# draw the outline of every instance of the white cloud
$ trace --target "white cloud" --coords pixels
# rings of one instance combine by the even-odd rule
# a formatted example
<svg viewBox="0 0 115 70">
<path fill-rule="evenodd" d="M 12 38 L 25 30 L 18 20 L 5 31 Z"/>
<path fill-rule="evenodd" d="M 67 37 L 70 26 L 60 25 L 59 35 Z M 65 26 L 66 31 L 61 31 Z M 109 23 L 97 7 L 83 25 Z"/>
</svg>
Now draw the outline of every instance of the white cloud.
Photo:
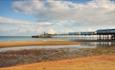
<svg viewBox="0 0 115 70">
<path fill-rule="evenodd" d="M 109 0 L 95 0 L 91 1 L 86 4 L 73 3 L 68 1 L 58 0 L 59 1 L 55 0 L 47 0 L 47 2 L 45 2 L 42 0 L 33 0 L 30 2 L 31 1 L 26 1 L 22 2 L 24 1 L 18 2 L 19 1 L 14 2 L 14 6 L 13 4 L 14 9 L 20 12 L 29 12 L 27 13 L 35 16 L 37 15 L 38 17 L 43 16 L 45 16 L 42 18 L 48 17 L 46 18 L 51 18 L 48 20 L 54 19 L 52 20 L 57 19 L 55 20 L 60 19 L 58 20 L 65 19 L 74 19 L 74 20 L 80 16 L 80 15 L 83 16 L 88 15 L 92 15 L 92 14 L 95 15 L 102 13 L 107 13 L 105 12 L 113 11 L 115 8 L 115 4 L 113 3 Z M 91 14 L 90 13 L 87 13 L 87 11 L 90 12 L 91 10 Z M 86 14 L 83 14 L 84 13 Z M 82 14 L 84 15 L 81 15 Z"/>
<path fill-rule="evenodd" d="M 35 34 L 42 33 L 47 30 L 48 30 L 51 25 L 52 27 L 52 23 L 46 22 L 35 22 L 22 20 L 12 19 L 14 18 L 2 17 L 0 15 L 0 33 L 1 31 L 0 35 L 31 35 Z"/>
<path fill-rule="evenodd" d="M 28 14 L 32 15 L 38 18 L 38 19 L 51 21 L 58 20 L 60 21 L 65 20 L 73 20 L 77 22 L 81 22 L 83 25 L 87 23 L 87 24 L 91 25 L 90 24 L 98 25 L 105 24 L 114 24 L 111 22 L 114 22 L 115 12 L 114 13 L 115 9 L 115 5 L 112 1 L 108 0 L 95 0 L 89 1 L 89 2 L 85 4 L 77 3 L 73 3 L 69 1 L 57 0 L 47 0 L 47 2 L 46 2 L 42 0 L 33 0 L 30 2 L 27 1 L 23 2 L 24 1 L 18 2 L 19 1 L 14 2 L 13 6 L 16 11 L 26 13 L 24 12 L 28 12 Z"/>
<path fill-rule="evenodd" d="M 0 17 L 0 23 L 7 23 L 9 21 L 8 23 L 20 24 L 22 24 L 22 30 L 21 30 L 22 32 L 25 27 L 27 29 L 24 31 L 34 31 L 39 30 L 36 32 L 41 32 L 50 30 L 55 32 L 59 32 L 80 31 L 93 31 L 97 29 L 106 28 L 115 28 L 115 23 L 114 25 L 115 19 L 114 20 L 115 14 L 115 3 L 109 0 L 95 0 L 89 1 L 86 3 L 74 3 L 70 1 L 60 0 L 23 0 L 19 1 L 14 1 L 13 6 L 13 7 L 16 12 L 20 12 L 28 15 L 32 15 L 37 18 L 38 18 L 38 22 L 34 22 L 24 21 L 9 19 L 5 18 L 5 21 L 4 19 Z M 40 20 L 45 21 L 43 22 L 39 22 Z M 27 26 L 23 26 L 23 24 L 25 25 Z"/>
<path fill-rule="evenodd" d="M 20 24 L 18 25 L 25 24 L 30 24 L 30 22 L 28 21 L 23 21 L 25 20 L 21 21 L 23 20 L 18 20 L 9 18 L 3 17 L 0 16 L 0 24 Z"/>
<path fill-rule="evenodd" d="M 46 22 L 39 22 L 35 21 L 37 22 L 25 20 L 13 19 L 15 18 L 4 17 L 0 16 L 0 24 L 6 24 L 19 25 L 19 26 L 24 25 L 29 25 L 33 26 L 34 25 L 43 26 L 47 26 L 52 25 L 52 23 Z"/>
</svg>

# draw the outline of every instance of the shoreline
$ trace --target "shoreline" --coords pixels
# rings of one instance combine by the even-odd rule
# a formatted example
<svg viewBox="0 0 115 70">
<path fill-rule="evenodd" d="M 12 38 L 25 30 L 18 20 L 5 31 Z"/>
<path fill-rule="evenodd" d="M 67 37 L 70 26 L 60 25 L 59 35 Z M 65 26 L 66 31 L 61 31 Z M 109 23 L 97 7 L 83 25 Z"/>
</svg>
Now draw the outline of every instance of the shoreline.
<svg viewBox="0 0 115 70">
<path fill-rule="evenodd" d="M 58 40 L 49 40 L 47 41 L 14 41 L 4 42 L 0 42 L 0 48 L 7 47 L 13 47 L 26 46 L 46 46 L 55 45 L 53 46 L 58 45 L 79 45 L 81 43 L 77 42 L 70 41 Z"/>
</svg>

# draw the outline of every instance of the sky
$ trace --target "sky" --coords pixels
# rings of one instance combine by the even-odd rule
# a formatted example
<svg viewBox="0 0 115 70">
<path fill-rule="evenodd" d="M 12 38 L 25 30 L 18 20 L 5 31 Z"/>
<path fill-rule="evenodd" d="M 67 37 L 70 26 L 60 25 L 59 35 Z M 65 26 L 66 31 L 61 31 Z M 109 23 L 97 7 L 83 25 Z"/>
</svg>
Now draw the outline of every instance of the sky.
<svg viewBox="0 0 115 70">
<path fill-rule="evenodd" d="M 62 33 L 75 32 L 94 31 L 100 29 L 110 29 L 115 28 L 115 0 L 0 0 L 0 36 L 28 36 L 40 34 L 44 32 L 52 33 Z"/>
</svg>

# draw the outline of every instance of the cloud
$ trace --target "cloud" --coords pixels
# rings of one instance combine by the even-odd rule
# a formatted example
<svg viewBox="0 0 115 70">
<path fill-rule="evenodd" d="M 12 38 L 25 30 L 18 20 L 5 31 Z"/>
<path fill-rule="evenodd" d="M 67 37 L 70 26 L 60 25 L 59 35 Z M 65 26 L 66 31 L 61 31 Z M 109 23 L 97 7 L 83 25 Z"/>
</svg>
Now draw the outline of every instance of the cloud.
<svg viewBox="0 0 115 70">
<path fill-rule="evenodd" d="M 60 21 L 58 22 L 65 20 L 71 20 L 76 21 L 76 28 L 77 26 L 78 28 L 77 23 L 81 23 L 84 28 L 85 25 L 90 26 L 95 26 L 100 27 L 104 25 L 113 25 L 113 22 L 115 22 L 114 18 L 115 16 L 115 3 L 111 2 L 113 1 L 107 0 L 96 0 L 88 1 L 88 2 L 84 4 L 80 3 L 74 3 L 69 1 L 63 0 L 46 0 L 48 1 L 44 0 L 32 0 L 30 1 L 20 1 L 20 2 L 18 1 L 14 2 L 13 7 L 16 11 L 24 13 L 35 16 L 39 21 L 42 20 L 51 22 L 52 21 Z M 67 21 L 66 23 L 68 23 Z M 70 24 L 71 26 L 71 23 Z"/>
<path fill-rule="evenodd" d="M 20 25 L 18 26 L 25 25 L 32 25 L 30 26 L 34 25 L 43 26 L 47 26 L 52 25 L 52 23 L 46 22 L 39 22 L 35 21 L 37 22 L 26 20 L 21 20 L 7 17 L 4 17 L 0 16 L 0 24 L 4 24 L 15 25 Z"/>
<path fill-rule="evenodd" d="M 46 31 L 46 32 L 50 31 L 53 32 L 65 32 L 82 31 L 93 31 L 98 29 L 111 28 L 115 28 L 115 23 L 114 25 L 115 19 L 114 21 L 115 13 L 115 5 L 114 0 L 91 0 L 84 3 L 81 3 L 64 0 L 22 0 L 18 1 L 14 1 L 12 6 L 15 12 L 16 11 L 18 13 L 22 13 L 27 15 L 31 15 L 38 19 L 38 21 L 31 21 L 19 20 L 2 17 L 0 17 L 0 25 L 2 23 L 17 25 L 15 26 L 20 28 L 16 29 L 21 32 L 42 32 Z"/>
<path fill-rule="evenodd" d="M 41 17 L 46 18 L 46 17 L 50 19 L 48 20 L 60 19 L 58 20 L 65 19 L 74 19 L 74 20 L 81 16 L 86 15 L 86 16 L 88 15 L 92 15 L 92 14 L 95 15 L 99 14 L 100 16 L 100 13 L 105 13 L 111 11 L 113 11 L 115 9 L 115 5 L 112 1 L 108 0 L 94 0 L 89 2 L 85 4 L 74 3 L 69 1 L 57 0 L 46 0 L 48 1 L 40 0 L 32 0 L 30 1 L 20 1 L 20 2 L 18 1 L 14 2 L 13 7 L 16 11 L 30 14 L 36 16 L 36 15 L 41 18 Z M 91 14 L 90 13 L 91 10 Z M 82 14 L 84 15 L 81 15 Z"/>
<path fill-rule="evenodd" d="M 5 17 L 0 16 L 0 35 L 32 35 L 41 33 L 49 29 L 50 27 L 51 25 L 52 27 L 52 23 L 46 22 L 35 22 L 23 20 L 19 20 L 11 18 Z"/>
<path fill-rule="evenodd" d="M 21 20 L 14 19 L 5 17 L 0 16 L 0 24 L 17 24 L 15 25 L 19 24 L 19 25 L 23 24 L 28 25 L 26 24 L 31 24 L 29 21 Z"/>
</svg>

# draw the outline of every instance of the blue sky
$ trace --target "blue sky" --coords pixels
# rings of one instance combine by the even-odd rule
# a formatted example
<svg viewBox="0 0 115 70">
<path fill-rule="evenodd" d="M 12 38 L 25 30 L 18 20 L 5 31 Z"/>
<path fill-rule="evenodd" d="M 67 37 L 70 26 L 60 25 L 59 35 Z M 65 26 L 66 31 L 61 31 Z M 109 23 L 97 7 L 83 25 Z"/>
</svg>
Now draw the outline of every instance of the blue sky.
<svg viewBox="0 0 115 70">
<path fill-rule="evenodd" d="M 13 0 L 0 0 L 0 7 L 1 11 L 0 12 L 0 16 L 10 17 L 13 18 L 20 19 L 24 20 L 22 19 L 27 20 L 33 20 L 31 21 L 35 20 L 35 18 L 31 16 L 23 15 L 25 14 L 15 12 L 12 8 L 12 6 Z"/>
<path fill-rule="evenodd" d="M 67 0 L 65 1 L 70 1 L 74 3 L 77 3 L 75 2 L 80 3 L 87 3 L 88 1 L 92 1 L 90 0 Z"/>
<path fill-rule="evenodd" d="M 11 35 L 11 36 L 18 35 L 33 35 L 45 32 L 52 33 L 65 33 L 70 32 L 89 31 L 94 31 L 98 29 L 113 28 L 115 28 L 114 22 L 115 22 L 114 18 L 115 16 L 115 0 L 57 0 L 59 1 L 53 0 L 32 0 L 15 0 L 17 1 L 11 0 L 0 0 L 0 36 L 4 36 Z M 46 4 L 48 5 L 45 5 Z"/>
</svg>

